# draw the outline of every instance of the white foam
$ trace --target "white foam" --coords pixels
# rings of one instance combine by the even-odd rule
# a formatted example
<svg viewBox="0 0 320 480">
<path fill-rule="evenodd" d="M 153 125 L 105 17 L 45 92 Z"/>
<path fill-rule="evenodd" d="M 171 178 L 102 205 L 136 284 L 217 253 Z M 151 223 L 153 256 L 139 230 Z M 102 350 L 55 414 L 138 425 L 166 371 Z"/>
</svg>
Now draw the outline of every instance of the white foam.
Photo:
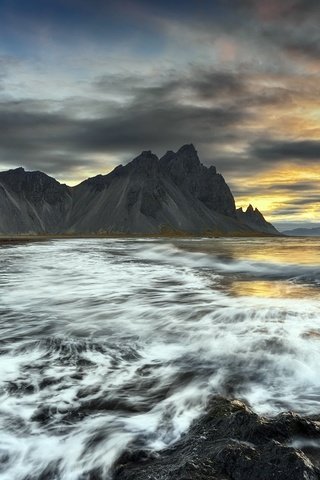
<svg viewBox="0 0 320 480">
<path fill-rule="evenodd" d="M 302 413 L 318 413 L 320 388 L 318 369 L 320 362 L 320 298 L 311 288 L 309 298 L 291 296 L 291 291 L 284 289 L 281 297 L 234 295 L 229 285 L 233 280 L 267 278 L 269 282 L 296 280 L 292 287 L 299 290 L 301 282 L 307 283 L 306 275 L 313 285 L 318 273 L 318 265 L 297 265 L 291 262 L 263 262 L 248 258 L 223 258 L 212 240 L 212 252 L 187 252 L 188 242 L 181 242 L 183 249 L 163 241 L 91 240 L 71 240 L 23 245 L 1 250 L 1 271 L 0 278 L 2 351 L 0 357 L 0 452 L 8 453 L 8 464 L 0 473 L 0 480 L 22 480 L 28 474 L 36 475 L 55 463 L 61 480 L 75 480 L 92 468 L 102 468 L 106 476 L 116 458 L 130 442 L 141 442 L 144 448 L 159 449 L 175 441 L 203 411 L 209 397 L 217 393 L 243 398 L 258 412 L 273 415 L 290 408 Z M 238 240 L 233 244 L 239 249 Z"/>
</svg>

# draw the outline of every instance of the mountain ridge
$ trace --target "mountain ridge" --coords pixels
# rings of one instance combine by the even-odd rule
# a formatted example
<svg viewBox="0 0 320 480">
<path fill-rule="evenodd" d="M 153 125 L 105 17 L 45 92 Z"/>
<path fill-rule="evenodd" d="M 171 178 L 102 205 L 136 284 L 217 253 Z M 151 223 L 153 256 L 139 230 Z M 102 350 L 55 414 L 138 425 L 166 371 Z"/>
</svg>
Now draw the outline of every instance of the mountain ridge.
<svg viewBox="0 0 320 480">
<path fill-rule="evenodd" d="M 320 236 L 320 227 L 300 227 L 293 229 L 289 230 L 285 230 L 281 232 L 283 235 L 292 236 L 311 236 L 309 237 L 316 236 Z"/>
<path fill-rule="evenodd" d="M 172 231 L 199 234 L 214 232 L 230 235 L 238 233 L 243 234 L 258 233 L 276 235 L 281 235 L 272 225 L 266 222 L 262 214 L 251 206 L 245 211 L 236 208 L 234 198 L 222 175 L 217 172 L 214 166 L 207 167 L 201 163 L 194 145 L 190 144 L 181 147 L 177 152 L 169 151 L 160 159 L 149 150 L 144 151 L 127 164 L 118 166 L 110 173 L 89 178 L 72 188 L 39 171 L 27 172 L 21 167 L 0 173 L 0 233 L 5 234 L 41 233 L 58 234 L 63 233 L 72 234 L 101 233 L 156 234 L 165 231 Z"/>
</svg>

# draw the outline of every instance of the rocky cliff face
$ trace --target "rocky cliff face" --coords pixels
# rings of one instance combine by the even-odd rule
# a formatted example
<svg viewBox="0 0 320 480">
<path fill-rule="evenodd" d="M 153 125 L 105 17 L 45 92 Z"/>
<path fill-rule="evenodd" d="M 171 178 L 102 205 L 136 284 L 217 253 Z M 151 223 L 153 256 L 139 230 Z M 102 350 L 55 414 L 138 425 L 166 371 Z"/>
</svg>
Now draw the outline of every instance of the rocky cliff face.
<svg viewBox="0 0 320 480">
<path fill-rule="evenodd" d="M 271 234 L 277 234 L 279 233 L 271 223 L 267 222 L 259 210 L 255 208 L 250 204 L 244 212 L 242 208 L 236 209 L 236 215 L 239 221 L 251 228 L 259 230 Z"/>
<path fill-rule="evenodd" d="M 184 192 L 191 195 L 203 203 L 209 210 L 214 211 L 233 218 L 236 218 L 235 202 L 232 193 L 221 175 L 216 172 L 216 168 L 212 166 L 208 168 L 201 164 L 193 144 L 184 146 L 176 153 L 169 151 L 160 159 L 160 168 L 164 175 L 166 175 Z"/>
<path fill-rule="evenodd" d="M 7 233 L 38 233 L 42 232 L 53 233 L 60 230 L 71 207 L 72 203 L 72 196 L 70 188 L 65 185 L 62 185 L 54 179 L 41 172 L 27 172 L 22 168 L 15 169 L 0 173 L 0 232 L 4 234 Z"/>
<path fill-rule="evenodd" d="M 223 178 L 213 166 L 209 167 L 202 165 L 193 145 L 186 145 L 176 152 L 167 152 L 160 160 L 150 151 L 145 151 L 125 166 L 120 165 L 107 175 L 101 175 L 91 178 L 72 188 L 60 184 L 54 179 L 41 172 L 26 172 L 21 168 L 0 173 L 0 233 L 94 233 L 105 232 L 142 234 L 179 231 L 200 234 L 207 232 L 229 234 L 248 234 L 254 232 L 278 234 L 276 230 L 264 220 L 263 216 L 256 210 L 236 211 L 233 195 Z"/>
</svg>

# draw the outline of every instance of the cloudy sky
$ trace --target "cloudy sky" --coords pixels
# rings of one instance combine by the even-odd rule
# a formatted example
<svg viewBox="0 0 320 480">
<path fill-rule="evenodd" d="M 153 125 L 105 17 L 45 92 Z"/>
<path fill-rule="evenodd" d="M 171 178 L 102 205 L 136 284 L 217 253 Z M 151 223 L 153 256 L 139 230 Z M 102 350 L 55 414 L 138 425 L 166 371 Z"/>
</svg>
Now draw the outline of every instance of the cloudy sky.
<svg viewBox="0 0 320 480">
<path fill-rule="evenodd" d="M 194 143 L 203 163 L 216 165 L 233 190 L 239 207 L 251 202 L 265 213 L 268 219 L 280 225 L 320 221 L 320 0 L 17 0 L 0 0 L 0 169 L 14 168 L 21 165 L 28 169 L 39 169 L 71 185 L 98 173 L 106 173 L 119 163 L 125 163 L 144 150 L 151 149 L 159 156 L 186 143 Z"/>
</svg>

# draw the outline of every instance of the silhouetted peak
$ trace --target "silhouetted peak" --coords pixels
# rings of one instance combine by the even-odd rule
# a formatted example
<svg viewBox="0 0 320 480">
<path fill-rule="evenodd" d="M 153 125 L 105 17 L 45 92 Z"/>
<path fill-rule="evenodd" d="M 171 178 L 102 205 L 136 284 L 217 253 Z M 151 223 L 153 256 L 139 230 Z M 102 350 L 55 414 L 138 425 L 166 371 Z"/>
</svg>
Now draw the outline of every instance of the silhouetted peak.
<svg viewBox="0 0 320 480">
<path fill-rule="evenodd" d="M 246 210 L 246 213 L 252 213 L 254 212 L 254 208 L 253 208 L 252 204 L 249 204 L 249 205 Z"/>
<path fill-rule="evenodd" d="M 148 175 L 153 174 L 159 170 L 159 161 L 158 157 L 149 150 L 145 151 L 141 151 L 143 152 L 135 158 L 129 163 L 125 166 L 126 171 L 128 171 L 140 174 L 144 173 Z"/>
<path fill-rule="evenodd" d="M 177 154 L 188 154 L 197 155 L 197 152 L 193 144 L 192 143 L 190 144 L 186 144 L 181 147 L 178 151 Z"/>
<path fill-rule="evenodd" d="M 51 204 L 53 204 L 60 201 L 62 193 L 64 195 L 67 191 L 66 185 L 62 185 L 55 179 L 40 171 L 25 171 L 23 167 L 19 167 L 19 168 L 6 171 L 0 173 L 0 181 L 7 186 L 11 191 L 24 196 L 28 199 L 37 202 L 44 200 Z"/>
<path fill-rule="evenodd" d="M 174 163 L 178 163 L 184 168 L 189 168 L 193 165 L 200 166 L 200 161 L 198 157 L 197 152 L 193 144 L 186 144 L 181 147 L 177 152 L 173 152 L 172 150 L 168 150 L 162 158 L 161 156 L 160 162 L 162 166 L 166 166 L 170 165 Z"/>
<path fill-rule="evenodd" d="M 7 171 L 0 172 L 0 178 L 13 178 L 20 177 L 24 174 L 27 174 L 23 167 L 18 167 L 18 168 L 6 170 Z"/>
<path fill-rule="evenodd" d="M 15 169 L 10 169 L 6 171 L 0 172 L 0 177 L 7 182 L 30 182 L 28 183 L 39 181 L 58 183 L 54 178 L 49 176 L 43 172 L 39 171 L 26 171 L 23 167 L 19 167 Z"/>
<path fill-rule="evenodd" d="M 144 163 L 145 161 L 155 163 L 153 162 L 158 162 L 158 157 L 154 154 L 153 154 L 151 150 L 145 150 L 147 151 L 142 151 L 141 154 L 136 157 L 132 160 L 131 164 L 135 164 Z"/>
<path fill-rule="evenodd" d="M 250 203 L 245 213 L 248 215 L 257 219 L 263 219 L 264 221 L 264 218 L 260 211 L 256 208 L 254 208 Z"/>
<path fill-rule="evenodd" d="M 237 217 L 240 221 L 254 229 L 261 227 L 265 232 L 272 234 L 278 234 L 278 232 L 272 225 L 267 222 L 261 212 L 256 208 L 255 209 L 250 203 L 245 211 L 241 208 L 236 209 L 236 213 Z"/>
<path fill-rule="evenodd" d="M 163 161 L 170 159 L 176 158 L 177 156 L 177 155 L 174 151 L 170 150 L 168 150 L 161 158 L 160 160 Z"/>
<path fill-rule="evenodd" d="M 181 147 L 178 151 L 176 155 L 178 160 L 182 163 L 183 169 L 186 173 L 194 173 L 200 169 L 201 165 L 201 164 L 195 148 L 192 143 L 188 145 L 185 145 Z"/>
</svg>

